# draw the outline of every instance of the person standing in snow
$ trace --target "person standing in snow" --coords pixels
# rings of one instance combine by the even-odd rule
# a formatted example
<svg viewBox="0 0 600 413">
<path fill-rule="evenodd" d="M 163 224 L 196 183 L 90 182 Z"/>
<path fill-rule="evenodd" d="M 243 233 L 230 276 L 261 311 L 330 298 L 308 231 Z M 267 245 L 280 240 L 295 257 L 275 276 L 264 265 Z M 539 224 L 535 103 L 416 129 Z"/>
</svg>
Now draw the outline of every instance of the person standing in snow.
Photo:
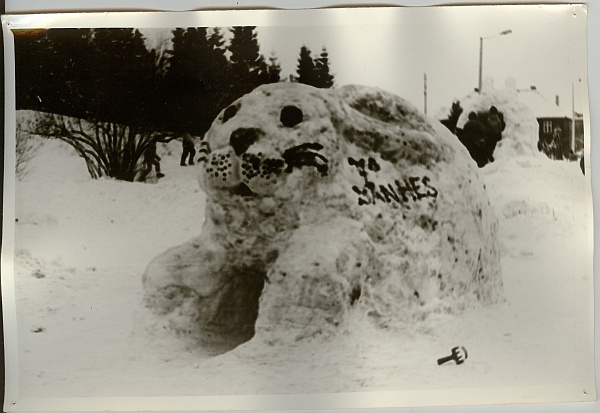
<svg viewBox="0 0 600 413">
<path fill-rule="evenodd" d="M 160 163 L 161 158 L 157 154 L 156 142 L 151 142 L 147 147 L 144 152 L 142 172 L 141 172 L 139 180 L 143 182 L 146 181 L 147 176 L 151 173 L 153 165 L 156 172 L 156 177 L 159 178 L 166 176 L 161 172 Z"/>
<path fill-rule="evenodd" d="M 189 165 L 194 165 L 194 159 L 196 152 L 195 147 L 195 143 L 194 139 L 190 134 L 186 132 L 182 138 L 182 147 L 183 151 L 182 153 L 180 165 L 182 166 L 186 166 L 186 159 Z"/>
<path fill-rule="evenodd" d="M 479 167 L 485 166 L 486 153 L 486 132 L 484 127 L 478 119 L 476 112 L 470 112 L 468 116 L 468 120 L 463 127 L 460 139 L 468 150 L 471 156 L 477 163 Z"/>
<path fill-rule="evenodd" d="M 495 148 L 497 144 L 502 138 L 502 133 L 504 130 L 506 125 L 502 114 L 498 112 L 498 110 L 495 106 L 491 106 L 489 112 L 487 119 L 486 126 L 486 130 L 487 132 L 485 153 L 486 160 L 484 164 L 490 162 L 494 161 L 493 155 Z"/>
<path fill-rule="evenodd" d="M 553 131 L 552 142 L 551 146 L 553 151 L 552 158 L 556 160 L 562 160 L 564 157 L 564 153 L 562 143 L 562 131 L 559 127 L 555 127 Z"/>
</svg>

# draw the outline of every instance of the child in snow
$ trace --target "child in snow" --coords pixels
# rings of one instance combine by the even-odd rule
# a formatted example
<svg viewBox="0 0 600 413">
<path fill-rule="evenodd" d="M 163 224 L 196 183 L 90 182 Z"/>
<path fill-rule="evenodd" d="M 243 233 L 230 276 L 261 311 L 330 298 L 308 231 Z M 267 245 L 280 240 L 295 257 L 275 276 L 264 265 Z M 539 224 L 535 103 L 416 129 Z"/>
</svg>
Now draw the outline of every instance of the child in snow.
<svg viewBox="0 0 600 413">
<path fill-rule="evenodd" d="M 471 156 L 477 163 L 479 167 L 485 166 L 486 157 L 485 153 L 486 141 L 486 132 L 483 125 L 478 119 L 476 112 L 470 112 L 468 118 L 469 119 L 464 125 L 459 138 L 468 150 Z"/>
<path fill-rule="evenodd" d="M 186 132 L 182 138 L 182 145 L 183 151 L 180 164 L 182 166 L 186 166 L 186 158 L 189 165 L 194 165 L 194 159 L 196 152 L 195 147 L 195 143 L 194 138 L 190 134 Z"/>
<path fill-rule="evenodd" d="M 161 171 L 160 166 L 160 162 L 161 158 L 157 155 L 156 148 L 156 141 L 149 144 L 144 153 L 143 164 L 142 171 L 140 177 L 140 181 L 145 181 L 147 177 L 151 172 L 154 165 L 156 174 L 157 179 L 165 176 Z"/>
<path fill-rule="evenodd" d="M 502 133 L 505 129 L 506 125 L 504 121 L 503 114 L 499 112 L 495 106 L 491 106 L 489 112 L 487 119 L 486 126 L 487 133 L 485 163 L 492 162 L 494 161 L 493 154 L 495 150 L 496 145 L 502 138 Z"/>
</svg>

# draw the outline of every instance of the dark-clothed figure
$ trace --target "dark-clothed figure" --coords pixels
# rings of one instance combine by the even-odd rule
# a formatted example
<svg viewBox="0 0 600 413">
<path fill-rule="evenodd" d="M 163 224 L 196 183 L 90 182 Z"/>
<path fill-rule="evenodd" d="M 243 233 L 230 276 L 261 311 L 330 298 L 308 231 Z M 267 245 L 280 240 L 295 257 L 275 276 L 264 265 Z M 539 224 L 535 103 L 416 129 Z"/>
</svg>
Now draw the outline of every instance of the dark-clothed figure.
<svg viewBox="0 0 600 413">
<path fill-rule="evenodd" d="M 504 130 L 506 125 L 502 114 L 498 112 L 498 110 L 495 106 L 491 106 L 487 119 L 486 126 L 487 135 L 485 152 L 486 152 L 486 163 L 494 161 L 493 154 L 495 150 L 496 145 L 502 138 L 502 133 Z"/>
<path fill-rule="evenodd" d="M 182 138 L 182 146 L 183 150 L 180 165 L 182 166 L 186 166 L 186 159 L 189 165 L 194 165 L 194 158 L 196 153 L 195 146 L 195 142 L 193 138 L 189 133 L 185 133 Z"/>
<path fill-rule="evenodd" d="M 468 150 L 471 156 L 477 163 L 479 167 L 485 166 L 486 155 L 485 151 L 486 145 L 486 132 L 483 126 L 479 120 L 475 112 L 469 112 L 468 120 L 463 127 L 460 139 Z"/>
<path fill-rule="evenodd" d="M 555 127 L 553 131 L 552 142 L 552 148 L 553 152 L 552 154 L 552 158 L 558 160 L 562 160 L 564 157 L 564 153 L 562 143 L 562 131 L 559 127 Z"/>
<path fill-rule="evenodd" d="M 143 161 L 143 165 L 142 170 L 140 176 L 140 181 L 145 181 L 147 177 L 151 172 L 154 165 L 157 179 L 166 176 L 161 172 L 160 163 L 161 158 L 157 154 L 156 143 L 154 142 L 149 144 L 144 152 Z"/>
<path fill-rule="evenodd" d="M 538 149 L 542 152 L 546 154 L 550 159 L 557 160 L 570 159 L 575 159 L 574 153 L 570 150 L 568 156 L 565 152 L 563 144 L 562 130 L 558 127 L 555 127 L 552 135 L 545 135 L 539 140 L 538 145 Z"/>
</svg>

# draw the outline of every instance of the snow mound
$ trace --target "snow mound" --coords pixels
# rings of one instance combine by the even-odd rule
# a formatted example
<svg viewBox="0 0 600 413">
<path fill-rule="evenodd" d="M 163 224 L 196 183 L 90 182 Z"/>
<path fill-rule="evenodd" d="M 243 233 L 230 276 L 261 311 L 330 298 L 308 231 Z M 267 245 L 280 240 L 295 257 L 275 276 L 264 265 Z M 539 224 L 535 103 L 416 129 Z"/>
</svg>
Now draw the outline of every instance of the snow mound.
<svg viewBox="0 0 600 413">
<path fill-rule="evenodd" d="M 317 331 L 334 332 L 359 313 L 373 320 L 374 324 L 420 320 L 433 312 L 452 312 L 474 304 L 496 302 L 503 296 L 496 235 L 497 223 L 483 183 L 465 148 L 439 123 L 429 119 L 403 99 L 378 89 L 350 85 L 336 90 L 322 90 L 299 84 L 276 84 L 261 87 L 232 104 L 219 115 L 208 132 L 200 152 L 199 181 L 207 196 L 204 227 L 200 236 L 153 259 L 143 277 L 146 304 L 171 329 L 200 341 L 204 345 L 224 352 L 250 339 L 268 341 L 275 338 L 307 337 Z"/>
<path fill-rule="evenodd" d="M 456 126 L 461 129 L 467 121 L 470 112 L 480 113 L 489 111 L 491 106 L 495 106 L 503 115 L 506 127 L 502 134 L 502 138 L 498 143 L 493 154 L 496 160 L 526 155 L 533 156 L 541 156 L 537 148 L 539 126 L 535 116 L 529 107 L 518 99 L 516 88 L 512 87 L 507 87 L 503 89 L 495 89 L 490 85 L 484 87 L 481 94 L 473 93 L 459 101 L 464 110 Z"/>
<path fill-rule="evenodd" d="M 583 224 L 579 224 L 578 210 L 582 208 L 575 208 L 574 205 L 585 205 L 587 200 L 586 181 L 577 162 L 561 161 L 552 160 L 543 156 L 521 156 L 492 163 L 482 170 L 487 184 L 497 188 L 503 186 L 510 188 L 510 192 L 490 191 L 490 197 L 498 217 L 502 220 L 504 229 L 511 228 L 511 222 L 517 221 L 532 220 L 540 227 L 557 228 L 562 234 L 573 233 L 575 224 L 582 226 L 578 230 L 584 229 L 588 222 L 583 219 Z M 548 186 L 548 182 L 552 182 L 552 190 L 539 190 Z M 515 232 L 521 231 L 516 225 Z"/>
</svg>

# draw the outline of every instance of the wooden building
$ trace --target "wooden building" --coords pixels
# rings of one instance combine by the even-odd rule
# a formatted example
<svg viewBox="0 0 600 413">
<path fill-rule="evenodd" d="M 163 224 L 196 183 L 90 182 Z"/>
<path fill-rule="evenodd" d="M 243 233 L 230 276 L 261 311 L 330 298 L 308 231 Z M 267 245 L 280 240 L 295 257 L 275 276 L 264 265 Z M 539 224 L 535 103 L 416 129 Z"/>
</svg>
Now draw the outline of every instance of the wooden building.
<svg viewBox="0 0 600 413">
<path fill-rule="evenodd" d="M 575 141 L 573 146 L 572 128 L 573 122 L 571 107 L 561 106 L 557 96 L 554 102 L 548 100 L 540 94 L 533 85 L 530 89 L 518 90 L 518 98 L 531 109 L 535 115 L 539 125 L 539 142 L 549 144 L 551 143 L 561 151 L 564 157 L 569 157 L 570 153 L 577 153 L 583 151 L 584 135 L 583 118 L 581 114 L 575 114 Z"/>
</svg>

